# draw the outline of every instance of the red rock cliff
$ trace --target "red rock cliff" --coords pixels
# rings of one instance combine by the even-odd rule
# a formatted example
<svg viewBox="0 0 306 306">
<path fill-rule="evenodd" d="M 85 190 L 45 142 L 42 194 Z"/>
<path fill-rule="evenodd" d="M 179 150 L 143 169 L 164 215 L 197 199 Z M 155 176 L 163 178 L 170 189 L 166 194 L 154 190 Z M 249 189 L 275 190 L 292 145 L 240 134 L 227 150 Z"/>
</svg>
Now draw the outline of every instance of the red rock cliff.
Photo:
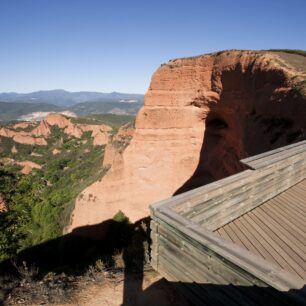
<svg viewBox="0 0 306 306">
<path fill-rule="evenodd" d="M 237 172 L 243 169 L 239 159 L 249 156 L 305 138 L 306 119 L 306 98 L 300 85 L 305 83 L 306 57 L 279 53 L 244 51 L 228 51 L 192 58 L 173 60 L 159 68 L 154 74 L 146 96 L 144 106 L 137 115 L 136 126 L 133 137 L 129 145 L 122 154 L 115 157 L 111 168 L 104 178 L 85 189 L 76 202 L 68 230 L 81 226 L 98 223 L 113 217 L 120 209 L 133 221 L 149 215 L 148 207 L 151 203 Z"/>
</svg>

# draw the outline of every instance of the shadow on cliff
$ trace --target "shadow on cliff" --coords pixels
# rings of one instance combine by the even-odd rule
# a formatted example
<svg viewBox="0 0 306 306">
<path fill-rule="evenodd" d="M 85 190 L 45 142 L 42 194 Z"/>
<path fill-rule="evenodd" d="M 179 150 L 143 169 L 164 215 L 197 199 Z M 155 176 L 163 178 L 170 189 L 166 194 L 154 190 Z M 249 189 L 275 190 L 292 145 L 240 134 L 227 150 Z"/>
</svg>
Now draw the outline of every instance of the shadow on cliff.
<svg viewBox="0 0 306 306">
<path fill-rule="evenodd" d="M 245 170 L 247 167 L 240 162 L 240 159 L 244 157 L 237 149 L 238 144 L 236 144 L 234 140 L 239 141 L 239 137 L 234 134 L 236 132 L 228 123 L 224 118 L 224 116 L 219 114 L 212 110 L 207 116 L 205 120 L 206 127 L 203 139 L 203 144 L 200 153 L 200 157 L 198 165 L 194 173 L 174 194 L 175 195 L 197 188 L 223 178 Z"/>
<path fill-rule="evenodd" d="M 248 167 L 240 162 L 241 159 L 252 156 L 290 144 L 301 141 L 306 139 L 306 132 L 305 122 L 301 122 L 294 123 L 294 121 L 286 117 L 271 115 L 265 117 L 259 114 L 254 110 L 244 114 L 229 111 L 225 108 L 219 106 L 211 109 L 204 121 L 205 129 L 202 147 L 200 151 L 198 165 L 192 176 L 181 186 L 176 190 L 175 195 L 197 188 L 248 169 Z M 297 101 L 301 103 L 302 99 Z"/>
</svg>

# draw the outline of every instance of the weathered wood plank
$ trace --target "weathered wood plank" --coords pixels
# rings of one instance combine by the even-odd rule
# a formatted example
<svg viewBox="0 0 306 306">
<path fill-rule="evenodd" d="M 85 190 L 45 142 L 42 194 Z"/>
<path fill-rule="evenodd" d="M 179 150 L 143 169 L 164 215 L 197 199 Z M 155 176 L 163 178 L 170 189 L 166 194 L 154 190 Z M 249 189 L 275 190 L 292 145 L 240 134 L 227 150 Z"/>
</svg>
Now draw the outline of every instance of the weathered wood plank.
<svg viewBox="0 0 306 306">
<path fill-rule="evenodd" d="M 288 220 L 293 224 L 300 229 L 300 231 L 304 232 L 306 221 L 301 214 L 300 216 L 296 213 L 297 212 L 290 209 L 282 202 L 275 198 L 272 204 L 274 204 L 274 207 L 277 206 L 277 208 L 282 208 L 277 210 L 280 212 L 278 213 L 282 214 L 287 217 Z"/>
<path fill-rule="evenodd" d="M 195 224 L 193 224 L 189 221 L 171 211 L 165 210 L 160 214 L 157 209 L 153 218 L 159 218 L 161 221 L 169 226 L 176 228 L 177 235 L 183 236 L 186 240 L 191 239 L 192 243 L 200 244 L 198 246 L 207 248 L 224 260 L 253 275 L 264 282 L 282 291 L 286 291 L 290 288 L 299 288 L 303 287 L 303 281 L 292 274 L 283 270 L 248 251 L 232 243 L 221 238 L 209 231 Z"/>
<path fill-rule="evenodd" d="M 226 265 L 226 263 L 213 255 L 211 252 L 208 253 L 195 247 L 186 240 L 177 240 L 175 234 L 165 230 L 159 238 L 161 242 L 160 249 L 163 250 L 168 250 L 170 256 L 169 246 L 176 249 L 172 253 L 173 256 L 181 255 L 180 259 L 186 267 L 187 264 L 188 269 L 194 271 L 191 273 L 201 273 L 201 275 L 205 272 L 209 278 L 210 282 L 218 284 L 228 284 L 230 283 L 238 285 L 250 285 L 254 284 L 263 286 L 263 282 L 254 278 L 254 276 L 237 269 L 231 265 Z M 188 259 L 188 263 L 185 262 L 185 259 Z M 188 273 L 185 268 L 184 273 Z"/>
<path fill-rule="evenodd" d="M 244 194 L 246 197 L 248 193 L 254 193 L 254 188 L 259 188 L 263 185 L 271 184 L 268 186 L 278 186 L 280 182 L 289 188 L 294 184 L 304 179 L 306 175 L 306 171 L 304 168 L 300 169 L 296 169 L 295 165 L 291 165 L 286 168 L 279 168 L 277 175 L 273 172 L 262 172 L 256 179 L 251 174 L 247 180 L 246 178 L 238 184 L 240 185 L 230 186 L 231 190 L 227 192 L 221 188 L 218 190 L 218 194 L 211 193 L 207 193 L 205 197 L 201 195 L 193 196 L 185 205 L 185 207 L 181 205 L 175 207 L 175 211 L 180 213 L 187 217 L 194 215 L 203 210 L 208 210 L 214 207 L 218 207 L 218 204 L 228 198 L 233 198 L 237 195 Z"/>
<path fill-rule="evenodd" d="M 276 243 L 267 233 L 262 227 L 261 225 L 256 222 L 257 220 L 253 218 L 253 214 L 252 213 L 245 215 L 245 218 L 261 238 L 260 242 L 273 257 L 274 258 L 274 262 L 278 264 L 284 269 L 293 273 L 294 273 L 298 274 L 301 278 L 301 276 L 296 270 L 295 264 L 294 261 L 289 258 L 285 258 L 281 255 L 283 254 L 282 249 L 279 244 Z"/>
<path fill-rule="evenodd" d="M 242 295 L 239 291 L 238 286 L 228 285 L 219 285 L 207 283 L 202 283 L 201 280 L 193 276 L 189 277 L 185 273 L 185 275 L 179 277 L 180 280 L 183 279 L 185 280 L 185 285 L 188 289 L 192 291 L 192 294 L 197 296 L 198 301 L 201 301 L 201 303 L 195 305 L 207 305 L 208 301 L 210 304 L 208 305 L 226 305 L 224 306 L 233 305 L 242 305 L 240 306 L 249 305 L 258 305 L 253 301 L 252 296 L 248 296 Z M 161 274 L 169 274 L 166 272 L 171 271 L 171 275 L 176 274 L 176 265 L 171 265 L 171 263 L 167 257 L 163 257 L 161 261 L 161 267 L 162 269 Z M 177 277 L 172 277 L 172 279 Z M 192 281 L 189 280 L 192 279 Z"/>
<path fill-rule="evenodd" d="M 233 287 L 233 289 L 238 290 L 244 296 L 244 300 L 237 291 L 228 292 L 229 286 L 222 290 L 226 292 L 227 298 L 224 302 L 220 301 L 220 291 L 223 286 L 216 286 L 208 284 L 198 284 L 193 280 L 179 280 L 173 275 L 175 272 L 175 267 L 172 268 L 167 262 L 166 267 L 162 261 L 160 274 L 170 281 L 195 305 L 201 305 L 214 306 L 218 305 L 233 306 L 238 306 L 236 299 L 243 302 L 242 306 L 249 305 L 254 305 L 253 303 L 258 306 L 262 305 L 281 306 L 287 306 L 298 305 L 284 294 L 272 289 L 267 291 L 263 290 L 262 293 L 259 288 L 253 287 Z"/>
<path fill-rule="evenodd" d="M 179 282 L 180 288 L 183 291 L 187 298 L 188 298 L 196 305 L 205 305 L 206 303 L 210 303 L 210 305 L 215 305 L 216 301 L 220 305 L 228 306 L 222 302 L 222 296 L 220 300 L 220 295 L 214 293 L 216 292 L 206 290 L 198 285 L 192 277 L 188 277 L 186 274 L 179 279 L 180 283 Z M 178 281 L 177 277 L 175 276 L 176 272 L 175 266 L 173 269 L 169 262 L 166 258 L 162 258 L 160 265 L 161 269 L 160 273 L 165 276 L 170 280 L 174 281 Z"/>
<path fill-rule="evenodd" d="M 293 243 L 298 246 L 296 247 L 301 248 L 301 249 L 305 247 L 305 239 L 303 232 L 301 231 L 288 221 L 287 218 L 282 215 L 279 214 L 279 212 L 272 209 L 268 206 L 265 206 L 261 207 L 265 213 L 269 215 L 272 221 L 274 226 L 276 227 L 278 231 L 282 232 L 285 236 L 286 234 L 289 240 L 290 238 L 292 242 Z M 286 232 L 285 227 L 287 227 L 287 231 Z"/>
<path fill-rule="evenodd" d="M 252 163 L 258 160 L 267 160 L 272 157 L 275 156 L 281 156 L 287 151 L 293 152 L 293 155 L 297 148 L 304 148 L 305 151 L 306 149 L 306 141 L 302 141 L 297 143 L 296 143 L 286 146 L 276 149 L 272 150 L 250 157 L 246 158 L 241 160 L 241 162 L 247 165 L 252 166 Z"/>
<path fill-rule="evenodd" d="M 262 258 L 264 258 L 273 263 L 276 263 L 274 258 L 266 248 L 261 242 L 261 238 L 256 231 L 251 228 L 251 230 L 249 224 L 245 218 L 240 218 L 239 220 L 244 229 L 245 232 L 248 236 L 250 240 L 261 255 Z"/>
<path fill-rule="evenodd" d="M 299 206 L 299 198 L 306 194 L 306 184 L 298 188 L 294 195 L 289 193 L 271 201 L 270 207 L 263 207 L 265 202 L 305 179 L 306 175 L 306 141 L 292 145 L 243 160 L 256 170 L 247 170 L 233 176 L 196 189 L 181 195 L 162 201 L 151 206 L 151 215 L 153 220 L 151 237 L 153 242 L 152 253 L 152 261 L 156 269 L 175 278 L 179 281 L 184 280 L 191 282 L 223 284 L 228 288 L 229 284 L 243 285 L 257 284 L 274 287 L 282 291 L 289 291 L 288 295 L 297 296 L 303 303 L 306 299 L 302 291 L 293 291 L 289 289 L 300 290 L 305 284 L 304 276 L 305 256 L 305 218 L 306 206 Z M 224 291 L 220 296 L 219 303 L 226 305 L 226 299 L 235 300 L 229 292 L 236 292 L 236 305 L 246 303 L 250 296 L 244 298 L 244 294 L 236 288 L 231 291 Z M 206 289 L 196 286 L 191 289 L 186 287 L 187 292 L 193 291 L 193 295 L 198 302 Z M 222 239 L 220 235 L 226 237 L 232 241 Z M 255 301 L 257 296 L 253 295 L 251 302 Z M 281 265 L 285 270 L 270 262 Z M 293 201 L 287 204 L 290 197 Z M 287 234 L 285 228 L 291 230 Z M 245 232 L 251 228 L 251 233 Z M 218 230 L 212 234 L 211 230 Z M 267 257 L 268 261 L 261 257 Z"/>
<path fill-rule="evenodd" d="M 215 230 L 221 227 L 258 206 L 263 203 L 287 189 L 288 187 L 287 181 L 280 181 L 279 184 L 276 184 L 277 187 L 272 187 L 264 193 L 259 190 L 261 189 L 255 190 L 252 198 L 250 194 L 250 199 L 244 202 L 237 203 L 234 205 L 230 205 L 225 211 L 222 206 L 219 211 L 208 219 L 201 218 L 203 220 L 196 222 L 203 225 L 207 228 L 211 230 Z M 256 194 L 261 195 L 256 197 Z"/>
<path fill-rule="evenodd" d="M 296 159 L 296 158 L 301 156 L 305 157 L 305 147 L 299 147 L 293 151 L 289 150 L 285 151 L 280 154 L 279 154 L 272 156 L 268 157 L 270 158 L 259 159 L 250 163 L 247 163 L 254 169 L 260 169 L 264 167 L 270 166 L 273 164 L 285 161 L 292 160 Z"/>
<path fill-rule="evenodd" d="M 277 257 L 277 262 L 279 261 L 279 257 L 283 258 L 299 276 L 306 280 L 306 263 L 304 259 L 299 256 L 292 250 L 290 246 L 283 241 L 279 236 L 272 231 L 270 229 L 267 225 L 267 223 L 260 219 L 260 216 L 256 214 L 256 210 L 250 214 L 250 215 L 253 220 L 257 223 L 270 238 L 271 243 L 270 244 L 273 248 L 273 244 L 278 246 L 277 250 L 274 246 L 279 255 L 278 259 Z"/>
<path fill-rule="evenodd" d="M 286 203 L 286 206 L 291 209 L 294 209 L 305 221 L 306 217 L 306 202 L 304 206 L 303 200 L 302 202 L 301 199 L 302 196 L 298 197 L 297 196 L 296 194 L 290 194 L 288 192 L 286 196 L 278 198 L 281 199 L 283 202 L 285 199 Z M 305 193 L 304 198 L 306 194 L 306 193 Z"/>
<path fill-rule="evenodd" d="M 295 237 L 291 235 L 289 231 L 283 226 L 277 222 L 270 216 L 264 212 L 264 211 L 261 206 L 260 208 L 256 209 L 256 214 L 261 218 L 267 218 L 267 220 L 266 224 L 269 228 L 271 232 L 272 231 L 281 239 L 298 255 L 305 261 L 304 256 L 305 258 L 305 251 L 302 249 L 305 249 L 305 246 L 300 243 Z"/>
<path fill-rule="evenodd" d="M 295 239 L 298 239 L 301 243 L 305 243 L 305 233 L 294 221 L 289 218 L 288 217 L 282 210 L 278 209 L 273 209 L 273 202 L 272 205 L 267 205 L 264 209 L 270 212 L 270 215 L 273 214 L 277 217 L 279 221 L 280 221 L 284 224 L 290 228 L 290 232 L 294 235 Z"/>
<path fill-rule="evenodd" d="M 229 224 L 237 234 L 237 235 L 243 243 L 244 246 L 249 250 L 255 254 L 260 255 L 260 253 L 257 249 L 254 243 L 254 241 L 250 241 L 247 237 L 245 231 L 244 229 L 243 231 L 243 226 L 239 220 L 238 218 L 236 221 L 231 224 Z"/>
</svg>

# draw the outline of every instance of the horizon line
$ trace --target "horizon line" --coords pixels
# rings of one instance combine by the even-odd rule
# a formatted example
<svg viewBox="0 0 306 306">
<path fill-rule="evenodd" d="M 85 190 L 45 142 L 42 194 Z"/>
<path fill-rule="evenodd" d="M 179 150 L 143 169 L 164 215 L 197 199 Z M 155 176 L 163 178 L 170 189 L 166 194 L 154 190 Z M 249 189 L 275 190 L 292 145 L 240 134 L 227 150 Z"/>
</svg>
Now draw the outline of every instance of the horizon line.
<svg viewBox="0 0 306 306">
<path fill-rule="evenodd" d="M 0 94 L 29 94 L 38 92 L 51 91 L 64 91 L 70 93 L 79 93 L 83 92 L 98 93 L 108 94 L 115 93 L 126 94 L 145 95 L 145 93 L 126 92 L 122 91 L 112 90 L 114 91 L 106 91 L 88 90 L 75 90 L 77 91 L 63 89 L 61 88 L 57 88 L 53 89 L 46 89 L 32 90 L 27 92 L 9 91 L 0 91 Z"/>
</svg>

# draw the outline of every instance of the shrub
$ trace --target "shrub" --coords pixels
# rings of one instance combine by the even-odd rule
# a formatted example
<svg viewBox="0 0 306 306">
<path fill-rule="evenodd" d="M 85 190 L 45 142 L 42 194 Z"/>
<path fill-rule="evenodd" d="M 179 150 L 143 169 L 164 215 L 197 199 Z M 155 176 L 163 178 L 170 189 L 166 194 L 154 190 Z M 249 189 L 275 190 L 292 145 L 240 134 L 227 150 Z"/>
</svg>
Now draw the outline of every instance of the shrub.
<svg viewBox="0 0 306 306">
<path fill-rule="evenodd" d="M 119 210 L 115 216 L 113 218 L 114 221 L 119 222 L 124 222 L 128 223 L 129 221 L 129 220 L 121 210 Z"/>
</svg>

